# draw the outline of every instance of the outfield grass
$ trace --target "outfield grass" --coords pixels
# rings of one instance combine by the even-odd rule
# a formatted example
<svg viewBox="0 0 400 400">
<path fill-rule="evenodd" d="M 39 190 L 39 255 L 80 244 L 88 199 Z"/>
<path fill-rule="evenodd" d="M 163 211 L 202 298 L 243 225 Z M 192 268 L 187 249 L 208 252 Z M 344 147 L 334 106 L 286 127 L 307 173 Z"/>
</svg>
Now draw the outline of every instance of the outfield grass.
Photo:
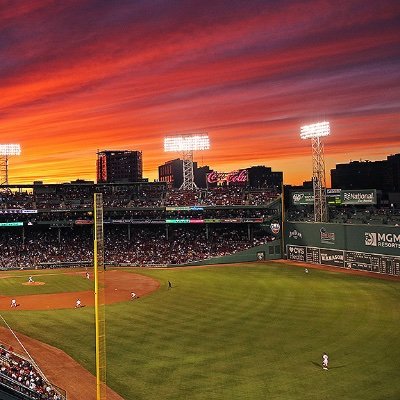
<svg viewBox="0 0 400 400">
<path fill-rule="evenodd" d="M 234 267 L 215 267 L 169 270 L 132 270 L 158 279 L 162 285 L 159 291 L 133 302 L 119 303 L 107 307 L 108 384 L 128 400 L 246 399 L 335 400 L 341 399 L 362 400 L 400 400 L 399 368 L 400 364 L 400 296 L 399 283 L 324 271 L 312 270 L 306 275 L 302 268 L 271 264 Z M 94 372 L 94 343 L 93 308 L 87 307 L 78 313 L 68 310 L 2 313 L 10 324 L 17 330 L 63 349 L 90 370 Z M 330 355 L 330 371 L 323 371 L 320 366 L 322 354 L 325 350 Z M 174 287 L 168 291 L 166 284 L 169 279 Z"/>
</svg>

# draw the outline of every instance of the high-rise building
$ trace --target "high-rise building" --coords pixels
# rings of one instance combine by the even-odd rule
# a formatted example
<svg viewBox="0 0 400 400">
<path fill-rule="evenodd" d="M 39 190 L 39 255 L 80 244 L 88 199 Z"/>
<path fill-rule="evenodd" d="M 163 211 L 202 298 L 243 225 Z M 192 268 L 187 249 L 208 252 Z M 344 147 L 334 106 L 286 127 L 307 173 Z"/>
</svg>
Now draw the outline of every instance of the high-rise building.
<svg viewBox="0 0 400 400">
<path fill-rule="evenodd" d="M 142 172 L 143 172 L 142 157 L 142 152 L 138 151 L 120 150 L 122 151 L 110 150 L 106 150 L 97 152 L 97 183 L 130 183 L 143 181 Z"/>
<path fill-rule="evenodd" d="M 400 154 L 396 154 L 394 155 L 388 156 L 386 160 L 374 161 L 353 161 L 347 164 L 337 164 L 335 169 L 331 169 L 331 179 L 333 188 L 350 189 L 376 189 L 385 192 L 400 192 Z"/>
</svg>

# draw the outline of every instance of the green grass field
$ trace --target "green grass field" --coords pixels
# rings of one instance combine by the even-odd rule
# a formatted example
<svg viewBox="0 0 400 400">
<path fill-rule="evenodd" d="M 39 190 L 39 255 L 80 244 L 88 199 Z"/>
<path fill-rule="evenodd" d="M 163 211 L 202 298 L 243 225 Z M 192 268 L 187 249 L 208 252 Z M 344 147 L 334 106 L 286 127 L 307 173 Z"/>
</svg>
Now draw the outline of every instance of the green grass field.
<svg viewBox="0 0 400 400">
<path fill-rule="evenodd" d="M 305 275 L 303 268 L 272 264 L 166 270 L 132 270 L 158 279 L 162 285 L 159 291 L 133 302 L 119 303 L 107 307 L 108 384 L 127 400 L 247 399 L 350 400 L 400 400 L 399 370 L 400 366 L 400 283 L 316 270 Z M 2 312 L 6 319 L 16 330 L 63 349 L 88 369 L 94 372 L 94 342 L 93 309 L 88 307 L 77 313 L 72 310 L 29 312 Z M 321 357 L 324 350 L 330 355 L 330 371 L 322 371 Z M 169 291 L 166 286 L 167 279 L 175 286 Z"/>
<path fill-rule="evenodd" d="M 61 274 L 60 271 L 54 270 L 44 270 L 39 272 L 27 271 L 20 271 L 11 274 L 8 272 L 3 274 L 7 277 L 0 279 L 0 295 L 12 296 L 38 294 L 48 294 L 64 292 L 74 292 L 92 290 L 93 288 L 93 281 L 82 279 L 83 276 L 65 274 Z M 46 285 L 38 286 L 22 285 L 27 282 L 29 276 L 32 276 L 35 282 L 44 282 Z"/>
</svg>

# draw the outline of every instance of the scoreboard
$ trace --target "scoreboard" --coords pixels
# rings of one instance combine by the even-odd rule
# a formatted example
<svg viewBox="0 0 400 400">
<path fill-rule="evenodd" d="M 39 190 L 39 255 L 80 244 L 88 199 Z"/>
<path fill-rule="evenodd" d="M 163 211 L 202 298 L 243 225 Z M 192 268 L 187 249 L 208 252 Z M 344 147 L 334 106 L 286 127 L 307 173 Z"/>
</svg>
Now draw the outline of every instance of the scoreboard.
<svg viewBox="0 0 400 400">
<path fill-rule="evenodd" d="M 400 257 L 390 256 L 379 254 L 351 251 L 313 247 L 292 245 L 286 246 L 288 260 L 298 261 L 310 263 L 357 270 L 366 271 L 384 274 L 400 276 Z"/>
</svg>

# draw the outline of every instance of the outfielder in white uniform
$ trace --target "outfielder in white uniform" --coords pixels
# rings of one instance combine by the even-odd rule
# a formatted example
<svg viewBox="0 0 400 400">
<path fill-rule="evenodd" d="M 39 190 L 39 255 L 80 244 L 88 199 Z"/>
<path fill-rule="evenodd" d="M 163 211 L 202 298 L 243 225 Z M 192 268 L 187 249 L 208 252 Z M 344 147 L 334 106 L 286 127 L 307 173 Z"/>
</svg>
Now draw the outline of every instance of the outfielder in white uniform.
<svg viewBox="0 0 400 400">
<path fill-rule="evenodd" d="M 322 366 L 324 370 L 328 370 L 328 365 L 329 359 L 327 354 L 325 353 L 323 353 L 322 360 Z"/>
</svg>

